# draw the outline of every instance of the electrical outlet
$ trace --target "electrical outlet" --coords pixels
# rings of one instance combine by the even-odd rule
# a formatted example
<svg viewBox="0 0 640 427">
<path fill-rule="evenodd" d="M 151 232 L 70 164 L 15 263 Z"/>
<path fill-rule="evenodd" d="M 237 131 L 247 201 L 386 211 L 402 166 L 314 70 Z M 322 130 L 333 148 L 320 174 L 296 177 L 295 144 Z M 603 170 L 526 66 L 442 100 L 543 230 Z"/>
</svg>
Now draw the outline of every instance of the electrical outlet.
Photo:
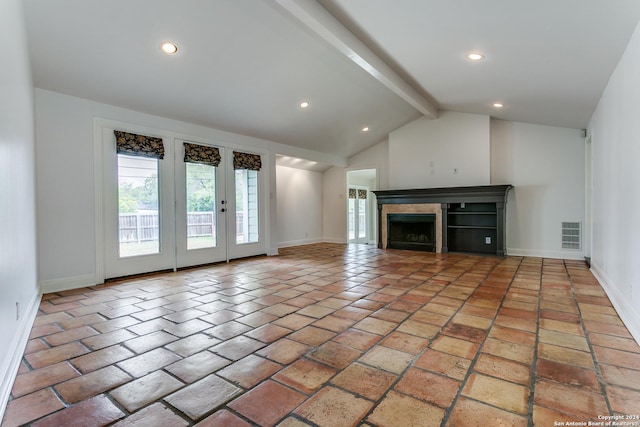
<svg viewBox="0 0 640 427">
<path fill-rule="evenodd" d="M 458 168 L 454 168 L 453 170 L 453 174 L 458 174 L 459 171 Z"/>
<path fill-rule="evenodd" d="M 489 243 L 490 245 L 492 240 L 491 237 L 485 237 L 485 244 L 489 245 Z"/>
</svg>

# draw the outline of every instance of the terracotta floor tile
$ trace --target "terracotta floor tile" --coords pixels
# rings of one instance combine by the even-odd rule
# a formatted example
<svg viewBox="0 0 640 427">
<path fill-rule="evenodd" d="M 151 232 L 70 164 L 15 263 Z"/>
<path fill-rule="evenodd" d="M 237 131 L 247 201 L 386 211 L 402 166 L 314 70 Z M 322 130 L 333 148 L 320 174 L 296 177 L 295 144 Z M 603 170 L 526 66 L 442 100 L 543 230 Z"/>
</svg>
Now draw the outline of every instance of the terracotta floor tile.
<svg viewBox="0 0 640 427">
<path fill-rule="evenodd" d="M 295 410 L 295 413 L 307 420 L 321 427 L 355 426 L 373 406 L 373 402 L 355 396 L 351 394 L 333 387 L 327 386 L 314 395 L 303 404 Z"/>
<path fill-rule="evenodd" d="M 429 349 L 423 353 L 423 355 L 413 364 L 417 367 L 447 376 L 458 380 L 462 380 L 466 377 L 468 370 L 471 365 L 471 360 L 457 356 Z"/>
<path fill-rule="evenodd" d="M 538 358 L 545 359 L 561 363 L 578 366 L 589 369 L 594 369 L 593 360 L 591 353 L 583 352 L 563 347 L 554 346 L 550 344 L 540 343 L 538 346 Z"/>
<path fill-rule="evenodd" d="M 288 414 L 304 400 L 305 396 L 273 381 L 266 381 L 231 402 L 228 406 L 239 413 L 261 426 L 273 426 Z"/>
<path fill-rule="evenodd" d="M 268 346 L 256 352 L 259 355 L 275 361 L 282 364 L 288 364 L 293 362 L 301 356 L 309 351 L 312 347 L 304 344 L 293 341 L 287 338 L 283 338 Z"/>
<path fill-rule="evenodd" d="M 336 333 L 340 333 L 346 330 L 350 327 L 356 322 L 355 320 L 342 318 L 333 315 L 329 315 L 319 320 L 315 321 L 312 325 L 316 327 L 328 330 Z"/>
<path fill-rule="evenodd" d="M 76 403 L 94 396 L 126 383 L 133 379 L 133 378 L 121 370 L 114 366 L 109 366 L 90 373 L 61 383 L 56 385 L 55 389 L 64 400 L 68 403 Z"/>
<path fill-rule="evenodd" d="M 526 386 L 529 386 L 531 379 L 531 369 L 530 365 L 517 362 L 488 354 L 481 354 L 478 358 L 474 367 L 475 371 L 491 376 Z"/>
<path fill-rule="evenodd" d="M 119 344 L 109 347 L 78 357 L 71 359 L 71 364 L 84 374 L 118 362 L 134 356 L 134 353 L 123 346 Z"/>
<path fill-rule="evenodd" d="M 408 317 L 409 313 L 403 311 L 395 310 L 387 308 L 383 308 L 378 310 L 371 314 L 371 317 L 392 322 L 400 323 Z"/>
<path fill-rule="evenodd" d="M 332 341 L 324 344 L 308 353 L 308 357 L 317 361 L 338 369 L 343 369 L 360 356 L 361 352 L 341 344 Z"/>
<path fill-rule="evenodd" d="M 181 388 L 184 384 L 175 378 L 162 371 L 156 371 L 146 376 L 130 382 L 111 391 L 110 395 L 129 411 L 133 412 L 163 397 L 172 392 Z"/>
<path fill-rule="evenodd" d="M 357 363 L 353 363 L 343 370 L 330 381 L 335 385 L 371 400 L 376 401 L 385 393 L 396 379 L 398 377 L 391 373 L 376 369 Z"/>
<path fill-rule="evenodd" d="M 159 331 L 167 327 L 174 325 L 174 323 L 162 318 L 154 319 L 144 322 L 140 322 L 136 321 L 130 325 L 121 326 L 116 324 L 112 325 L 118 329 L 121 327 L 125 327 L 129 330 L 137 335 L 141 336 L 146 335 L 153 332 Z M 97 328 L 102 324 L 97 324 L 93 326 Z M 109 330 L 113 330 L 110 327 Z"/>
<path fill-rule="evenodd" d="M 25 358 L 30 365 L 35 369 L 37 369 L 63 361 L 78 356 L 89 353 L 89 350 L 84 346 L 78 342 L 74 342 L 66 344 L 26 355 Z"/>
<path fill-rule="evenodd" d="M 549 319 L 540 319 L 540 328 L 559 332 L 563 332 L 568 334 L 572 334 L 580 336 L 584 336 L 581 325 L 575 322 L 568 322 L 560 321 Z"/>
<path fill-rule="evenodd" d="M 104 395 L 99 395 L 57 412 L 42 419 L 32 424 L 33 427 L 58 426 L 79 427 L 94 426 L 98 427 L 107 425 L 125 416 L 126 415 Z"/>
<path fill-rule="evenodd" d="M 372 318 L 367 318 L 360 321 L 354 325 L 354 328 L 358 329 L 375 334 L 382 335 L 386 335 L 397 326 L 395 323 L 384 320 Z"/>
<path fill-rule="evenodd" d="M 195 425 L 197 427 L 251 427 L 251 425 L 242 419 L 227 410 L 224 409 L 216 412 Z M 153 427 L 151 424 L 149 427 Z"/>
<path fill-rule="evenodd" d="M 424 338 L 414 336 L 403 332 L 395 331 L 388 335 L 380 344 L 387 347 L 396 349 L 407 353 L 416 355 L 426 349 L 430 341 Z"/>
<path fill-rule="evenodd" d="M 597 358 L 598 362 L 638 370 L 640 370 L 640 358 L 638 354 L 624 351 L 596 346 L 594 346 L 594 352 Z"/>
<path fill-rule="evenodd" d="M 234 360 L 238 360 L 256 351 L 265 346 L 265 344 L 261 342 L 245 336 L 238 336 L 223 342 L 211 348 L 210 350 L 228 359 Z"/>
<path fill-rule="evenodd" d="M 118 363 L 117 366 L 134 377 L 139 378 L 163 367 L 173 363 L 181 359 L 179 356 L 163 348 L 156 348 L 156 349 L 146 352 L 138 356 L 133 357 Z"/>
<path fill-rule="evenodd" d="M 398 393 L 392 391 L 378 404 L 371 415 L 367 417 L 366 421 L 381 427 L 410 426 L 439 426 L 444 416 L 444 410 L 428 403 L 423 402 L 411 397 Z"/>
<path fill-rule="evenodd" d="M 381 336 L 356 329 L 349 329 L 332 339 L 334 341 L 346 345 L 361 351 L 366 351 L 381 339 Z"/>
<path fill-rule="evenodd" d="M 529 392 L 529 388 L 518 385 L 499 379 L 479 374 L 474 373 L 468 379 L 462 391 L 463 395 L 509 411 L 521 414 L 527 414 L 528 408 Z"/>
<path fill-rule="evenodd" d="M 228 382 L 214 375 L 210 375 L 192 384 L 187 386 L 164 398 L 165 401 L 185 414 L 193 420 L 197 420 L 206 414 L 216 409 L 240 394 L 242 390 Z"/>
<path fill-rule="evenodd" d="M 138 354 L 144 353 L 179 339 L 175 336 L 163 331 L 157 331 L 149 334 L 126 341 L 122 344 L 127 348 Z"/>
<path fill-rule="evenodd" d="M 529 425 L 527 418 L 504 410 L 462 397 L 461 397 L 456 404 L 447 421 L 446 426 L 451 427 L 482 427 L 487 425 L 487 420 L 495 420 L 493 425 L 508 427 L 525 427 Z M 554 426 L 553 422 L 549 423 L 535 423 L 534 425 L 542 427 L 547 426 Z"/>
<path fill-rule="evenodd" d="M 468 341 L 447 336 L 441 335 L 430 344 L 430 348 L 439 351 L 462 357 L 468 359 L 473 359 L 477 352 L 479 345 Z"/>
<path fill-rule="evenodd" d="M 524 319 L 526 318 L 507 316 L 499 313 L 495 319 L 494 324 L 509 328 L 535 333 L 537 330 L 537 320 L 533 319 Z"/>
<path fill-rule="evenodd" d="M 167 366 L 164 369 L 177 377 L 182 381 L 186 383 L 191 383 L 223 368 L 231 363 L 231 361 L 208 351 L 202 351 L 202 352 L 194 354 Z"/>
<path fill-rule="evenodd" d="M 78 376 L 77 371 L 70 366 L 67 362 L 60 362 L 55 364 L 46 366 L 42 368 L 20 374 L 16 378 L 11 393 L 13 397 L 19 397 Z"/>
<path fill-rule="evenodd" d="M 50 388 L 46 388 L 13 400 L 8 402 L 2 424 L 3 427 L 13 427 L 20 426 L 56 411 L 65 407 L 65 406 Z"/>
<path fill-rule="evenodd" d="M 454 319 L 443 329 L 442 333 L 449 336 L 473 342 L 479 344 L 483 342 L 487 335 L 487 331 L 483 329 L 473 327 L 456 323 L 454 323 L 455 319 Z"/>
<path fill-rule="evenodd" d="M 397 331 L 416 336 L 428 339 L 432 339 L 439 333 L 441 328 L 439 326 L 421 322 L 416 321 L 409 319 L 398 326 L 396 330 Z"/>
<path fill-rule="evenodd" d="M 264 358 L 254 355 L 249 355 L 244 358 L 232 364 L 217 372 L 217 374 L 233 383 L 237 384 L 246 389 L 253 387 L 261 381 L 275 373 L 281 369 L 281 365 Z"/>
<path fill-rule="evenodd" d="M 607 394 L 612 410 L 615 412 L 627 415 L 640 415 L 640 391 L 631 390 L 611 386 L 606 389 Z"/>
<path fill-rule="evenodd" d="M 183 357 L 186 357 L 196 353 L 220 343 L 220 340 L 217 339 L 202 333 L 197 333 L 197 334 L 169 343 L 171 344 L 164 345 L 165 348 L 178 354 Z"/>
<path fill-rule="evenodd" d="M 485 343 L 482 349 L 482 353 L 487 353 L 496 356 L 516 361 L 522 363 L 530 364 L 533 362 L 534 354 L 534 347 L 490 338 L 488 338 Z"/>
<path fill-rule="evenodd" d="M 218 339 L 223 340 L 228 340 L 234 337 L 236 337 L 244 333 L 252 330 L 252 326 L 256 327 L 260 325 L 254 325 L 250 326 L 241 322 L 242 318 L 241 318 L 236 321 L 230 321 L 226 323 L 207 329 L 203 331 L 205 334 L 212 335 Z M 263 324 L 268 322 L 266 320 Z"/>
<path fill-rule="evenodd" d="M 177 415 L 170 409 L 161 403 L 155 403 L 129 416 L 113 425 L 113 427 L 185 427 L 189 425 L 187 421 Z"/>
<path fill-rule="evenodd" d="M 586 352 L 590 351 L 589 345 L 586 338 L 581 336 L 543 329 L 540 329 L 538 334 L 540 342 L 550 344 L 557 346 L 565 347 Z"/>
<path fill-rule="evenodd" d="M 137 337 L 137 335 L 125 329 L 119 329 L 111 332 L 104 333 L 83 339 L 81 341 L 84 345 L 92 350 L 97 350 L 111 346 Z"/>
<path fill-rule="evenodd" d="M 273 324 L 266 324 L 244 334 L 244 335 L 249 337 L 263 342 L 268 344 L 273 342 L 291 333 L 293 331 L 284 327 Z"/>
<path fill-rule="evenodd" d="M 373 367 L 379 368 L 392 373 L 399 374 L 404 371 L 413 359 L 414 355 L 402 352 L 397 350 L 382 346 L 376 346 L 364 354 L 359 360 L 360 362 Z"/>
<path fill-rule="evenodd" d="M 596 346 L 613 348 L 624 351 L 635 353 L 640 353 L 640 346 L 633 339 L 627 338 L 623 338 L 614 336 L 595 333 L 589 335 L 590 342 Z"/>
<path fill-rule="evenodd" d="M 595 371 L 579 367 L 540 358 L 537 363 L 536 368 L 536 376 L 548 379 L 568 385 L 595 392 L 600 392 L 600 384 L 596 375 Z"/>
<path fill-rule="evenodd" d="M 328 341 L 338 334 L 337 333 L 312 326 L 308 326 L 292 334 L 287 337 L 288 338 L 301 343 L 311 346 L 318 346 Z"/>
<path fill-rule="evenodd" d="M 98 334 L 98 332 L 92 328 L 88 326 L 82 326 L 74 329 L 67 330 L 63 332 L 59 332 L 54 334 L 48 335 L 43 338 L 50 346 L 57 346 L 75 341 L 92 336 Z"/>
<path fill-rule="evenodd" d="M 603 378 L 606 383 L 640 391 L 640 371 L 611 365 L 601 364 L 599 365 Z"/>
<path fill-rule="evenodd" d="M 316 320 L 312 317 L 302 315 L 297 313 L 293 313 L 278 319 L 273 322 L 273 324 L 279 326 L 295 331 L 299 330 L 312 323 Z"/>
<path fill-rule="evenodd" d="M 538 379 L 535 385 L 534 394 L 534 400 L 535 404 L 553 410 L 578 417 L 582 419 L 595 419 L 598 414 L 608 414 L 608 411 L 605 399 L 601 394 L 579 389 L 543 379 Z"/>
<path fill-rule="evenodd" d="M 458 392 L 461 383 L 450 378 L 414 368 L 410 368 L 404 373 L 402 377 L 395 387 L 396 391 L 409 395 L 423 401 L 429 402 L 446 409 L 450 406 Z"/>
<path fill-rule="evenodd" d="M 272 377 L 275 380 L 306 394 L 310 394 L 320 388 L 332 378 L 336 374 L 336 370 L 310 360 L 304 359 L 300 359 L 279 372 Z"/>
</svg>

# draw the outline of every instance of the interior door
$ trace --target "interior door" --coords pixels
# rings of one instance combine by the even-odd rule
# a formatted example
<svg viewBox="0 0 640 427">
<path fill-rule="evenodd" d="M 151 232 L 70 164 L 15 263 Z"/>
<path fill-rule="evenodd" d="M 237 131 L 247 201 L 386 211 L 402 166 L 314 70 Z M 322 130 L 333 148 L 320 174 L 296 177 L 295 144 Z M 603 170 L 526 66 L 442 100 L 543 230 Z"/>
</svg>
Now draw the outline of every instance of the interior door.
<svg viewBox="0 0 640 427">
<path fill-rule="evenodd" d="M 368 188 L 364 186 L 350 186 L 348 190 L 349 195 L 348 200 L 348 243 L 368 243 L 369 240 L 368 235 L 368 216 L 367 202 Z"/>
<path fill-rule="evenodd" d="M 182 140 L 176 140 L 175 148 L 176 226 L 176 263 L 178 268 L 227 260 L 227 239 L 226 170 L 227 162 L 223 162 L 224 148 Z"/>
<path fill-rule="evenodd" d="M 171 150 L 164 151 L 165 141 L 160 138 L 107 129 L 103 129 L 104 195 L 105 231 L 104 235 L 105 255 L 105 279 L 174 268 L 175 250 L 173 211 L 173 190 L 172 180 L 173 168 L 173 154 Z"/>
</svg>

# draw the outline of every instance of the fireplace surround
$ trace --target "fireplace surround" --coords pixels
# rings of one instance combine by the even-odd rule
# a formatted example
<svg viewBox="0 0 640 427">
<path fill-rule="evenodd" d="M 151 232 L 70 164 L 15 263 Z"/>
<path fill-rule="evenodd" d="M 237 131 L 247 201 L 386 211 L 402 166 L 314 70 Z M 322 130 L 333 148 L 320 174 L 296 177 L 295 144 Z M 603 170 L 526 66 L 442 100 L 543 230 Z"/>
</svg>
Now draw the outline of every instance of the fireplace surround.
<svg viewBox="0 0 640 427">
<path fill-rule="evenodd" d="M 435 252 L 436 244 L 436 233 L 435 228 L 436 214 L 419 214 L 411 213 L 403 214 L 393 213 L 387 215 L 387 248 L 417 250 L 431 252 Z"/>
<path fill-rule="evenodd" d="M 385 249 L 389 247 L 396 248 L 393 244 L 389 246 L 388 227 L 388 216 L 400 214 L 433 214 L 435 218 L 435 252 L 441 253 L 454 252 L 493 254 L 499 256 L 506 256 L 506 210 L 507 196 L 512 185 L 490 185 L 486 186 L 383 190 L 374 191 L 377 199 L 378 215 L 378 247 Z M 398 249 L 410 249 L 406 247 Z"/>
</svg>

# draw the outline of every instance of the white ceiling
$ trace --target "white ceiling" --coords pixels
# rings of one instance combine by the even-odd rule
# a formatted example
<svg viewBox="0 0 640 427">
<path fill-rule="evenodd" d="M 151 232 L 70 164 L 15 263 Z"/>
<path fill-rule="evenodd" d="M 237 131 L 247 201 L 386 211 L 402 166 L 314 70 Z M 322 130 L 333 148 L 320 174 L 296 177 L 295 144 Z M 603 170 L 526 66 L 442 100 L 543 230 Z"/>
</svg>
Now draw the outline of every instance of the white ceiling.
<svg viewBox="0 0 640 427">
<path fill-rule="evenodd" d="M 640 17 L 640 1 L 632 0 L 280 0 L 24 0 L 34 79 L 37 87 L 152 114 L 265 139 L 291 146 L 348 157 L 387 138 L 388 133 L 434 109 L 485 114 L 501 119 L 584 129 Z M 162 54 L 158 46 L 167 39 L 176 42 L 181 50 L 174 57 Z M 479 49 L 487 58 L 476 64 L 465 59 L 466 52 Z M 309 100 L 311 107 L 303 111 L 297 106 L 301 100 Z M 500 111 L 490 107 L 496 100 L 506 104 Z M 362 126 L 369 126 L 370 132 L 361 132 Z"/>
</svg>

